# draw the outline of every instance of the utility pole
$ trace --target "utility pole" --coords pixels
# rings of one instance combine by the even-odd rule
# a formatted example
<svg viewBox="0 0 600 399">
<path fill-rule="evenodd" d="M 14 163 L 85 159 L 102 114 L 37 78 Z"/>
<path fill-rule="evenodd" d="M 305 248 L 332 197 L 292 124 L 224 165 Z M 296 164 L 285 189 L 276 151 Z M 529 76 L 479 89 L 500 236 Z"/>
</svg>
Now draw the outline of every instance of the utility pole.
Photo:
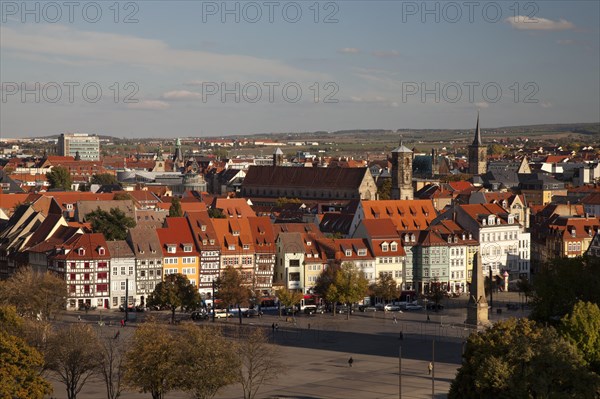
<svg viewBox="0 0 600 399">
<path fill-rule="evenodd" d="M 126 289 L 125 306 L 125 319 L 124 317 L 125 322 L 128 322 L 128 309 L 129 305 L 128 300 L 128 294 L 129 290 L 128 277 L 126 280 Z"/>
<path fill-rule="evenodd" d="M 435 399 L 435 339 L 433 339 L 432 342 L 432 371 L 431 375 L 432 381 L 432 399 Z"/>
<path fill-rule="evenodd" d="M 490 310 L 493 309 L 493 281 L 492 266 L 490 265 L 489 273 L 490 289 Z"/>
<path fill-rule="evenodd" d="M 212 320 L 213 324 L 215 321 L 215 304 L 216 306 L 215 299 L 215 282 L 213 278 L 212 285 Z"/>
<path fill-rule="evenodd" d="M 402 347 L 400 344 L 399 349 L 399 399 L 402 399 Z"/>
</svg>

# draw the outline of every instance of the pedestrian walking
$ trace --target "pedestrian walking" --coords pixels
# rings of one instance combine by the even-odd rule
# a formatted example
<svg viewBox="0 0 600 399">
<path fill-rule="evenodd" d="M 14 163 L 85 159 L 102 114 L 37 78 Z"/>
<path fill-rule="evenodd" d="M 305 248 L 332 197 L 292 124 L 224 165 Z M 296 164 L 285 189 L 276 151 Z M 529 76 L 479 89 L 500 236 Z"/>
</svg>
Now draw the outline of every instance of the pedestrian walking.
<svg viewBox="0 0 600 399">
<path fill-rule="evenodd" d="M 428 375 L 432 375 L 431 374 L 433 370 L 433 366 L 432 362 L 429 362 L 428 369 Z"/>
<path fill-rule="evenodd" d="M 400 331 L 399 336 L 399 337 L 402 342 L 403 338 L 403 331 Z"/>
<path fill-rule="evenodd" d="M 397 324 L 397 318 L 394 314 L 393 319 L 393 323 L 396 324 Z"/>
<path fill-rule="evenodd" d="M 349 367 L 352 367 L 353 362 L 353 358 L 351 356 L 348 360 Z"/>
<path fill-rule="evenodd" d="M 121 328 L 123 328 L 125 324 L 125 323 L 124 319 L 121 319 L 120 322 Z"/>
<path fill-rule="evenodd" d="M 275 323 L 275 329 L 277 332 L 279 327 L 278 323 Z"/>
<path fill-rule="evenodd" d="M 81 317 L 82 316 L 78 315 L 78 321 L 81 321 Z"/>
<path fill-rule="evenodd" d="M 118 330 L 115 335 L 114 338 L 114 339 L 118 339 L 120 335 L 120 331 Z"/>
<path fill-rule="evenodd" d="M 274 334 L 275 330 L 275 323 L 272 323 L 272 331 Z"/>
</svg>

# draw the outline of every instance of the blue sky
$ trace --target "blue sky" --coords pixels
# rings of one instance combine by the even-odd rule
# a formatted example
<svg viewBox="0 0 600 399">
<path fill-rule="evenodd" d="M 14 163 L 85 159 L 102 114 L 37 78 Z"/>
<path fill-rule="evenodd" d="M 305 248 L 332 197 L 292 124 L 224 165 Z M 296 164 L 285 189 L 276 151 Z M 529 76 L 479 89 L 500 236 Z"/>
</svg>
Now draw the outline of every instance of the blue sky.
<svg viewBox="0 0 600 399">
<path fill-rule="evenodd" d="M 59 3 L 60 19 L 54 6 L 33 2 L 27 3 L 32 13 L 25 13 L 21 2 L 2 2 L 0 53 L 1 94 L 0 135 L 4 138 L 82 132 L 129 137 L 172 137 L 348 129 L 473 128 L 476 112 L 480 108 L 483 127 L 546 123 L 593 122 L 600 121 L 600 1 L 476 2 L 471 10 L 462 2 L 340 1 L 254 2 L 148 1 L 120 2 L 118 17 L 112 2 L 79 2 L 70 21 L 68 9 Z M 138 22 L 123 23 L 128 14 Z M 225 7 L 235 11 L 224 15 Z"/>
</svg>

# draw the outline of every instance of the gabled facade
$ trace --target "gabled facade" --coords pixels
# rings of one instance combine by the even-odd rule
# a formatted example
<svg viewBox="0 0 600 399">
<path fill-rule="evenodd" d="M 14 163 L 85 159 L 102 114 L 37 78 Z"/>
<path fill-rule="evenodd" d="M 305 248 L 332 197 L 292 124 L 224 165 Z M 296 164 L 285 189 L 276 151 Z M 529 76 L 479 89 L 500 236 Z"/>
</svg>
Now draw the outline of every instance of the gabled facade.
<svg viewBox="0 0 600 399">
<path fill-rule="evenodd" d="M 254 272 L 253 291 L 259 292 L 263 295 L 268 295 L 272 293 L 273 278 L 276 256 L 275 238 L 272 225 L 268 217 L 252 217 L 248 219 L 250 227 L 250 233 L 253 241 L 255 252 L 255 258 L 254 263 L 255 267 Z"/>
<path fill-rule="evenodd" d="M 253 242 L 249 223 L 247 218 L 240 217 L 238 218 L 231 217 L 222 219 L 211 219 L 220 245 L 221 262 L 220 267 L 220 273 L 229 266 L 239 271 L 243 281 L 247 286 L 252 287 L 254 281 L 255 259 L 255 247 Z"/>
<path fill-rule="evenodd" d="M 193 235 L 186 218 L 182 217 L 171 217 L 166 219 L 164 227 L 156 230 L 161 246 L 163 258 L 163 277 L 170 274 L 183 274 L 189 279 L 191 284 L 198 286 L 199 254 L 196 247 Z"/>
<path fill-rule="evenodd" d="M 111 256 L 106 242 L 103 235 L 99 233 L 89 233 L 74 236 L 62 245 L 56 248 L 49 257 L 49 265 L 48 270 L 65 279 L 68 288 L 67 305 L 67 310 L 76 310 L 84 306 L 103 308 L 110 308 L 110 272 Z"/>
<path fill-rule="evenodd" d="M 135 291 L 139 299 L 140 306 L 146 304 L 148 296 L 153 292 L 157 284 L 162 281 L 163 265 L 163 255 L 159 238 L 154 227 L 137 224 L 137 226 L 129 230 L 128 234 L 127 241 L 132 249 L 135 257 Z"/>
<path fill-rule="evenodd" d="M 212 294 L 213 282 L 220 276 L 220 262 L 221 249 L 220 242 L 215 229 L 207 211 L 201 212 L 187 212 L 186 216 L 194 237 L 200 255 L 199 272 L 199 281 L 198 286 L 199 292 L 203 298 L 208 299 L 212 298 Z"/>
<path fill-rule="evenodd" d="M 111 284 L 110 288 L 111 304 L 111 308 L 117 308 L 122 305 L 135 306 L 140 304 L 140 298 L 137 294 L 136 286 L 136 262 L 135 255 L 128 242 L 124 240 L 107 241 L 108 249 L 111 255 L 111 273 L 110 280 Z"/>
</svg>

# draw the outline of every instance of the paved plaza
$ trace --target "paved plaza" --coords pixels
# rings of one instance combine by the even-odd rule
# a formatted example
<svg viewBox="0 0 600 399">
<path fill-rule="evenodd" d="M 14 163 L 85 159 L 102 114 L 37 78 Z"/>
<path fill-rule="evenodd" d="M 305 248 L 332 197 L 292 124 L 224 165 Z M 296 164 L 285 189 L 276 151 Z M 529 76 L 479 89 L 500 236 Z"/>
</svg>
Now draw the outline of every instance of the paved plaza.
<svg viewBox="0 0 600 399">
<path fill-rule="evenodd" d="M 299 399 L 330 398 L 335 399 L 400 398 L 399 389 L 401 384 L 402 398 L 432 398 L 432 380 L 434 398 L 445 398 L 460 362 L 464 341 L 470 331 L 461 326 L 466 316 L 466 298 L 444 301 L 446 308 L 440 312 L 430 312 L 428 322 L 426 310 L 400 313 L 392 312 L 355 313 L 347 321 L 345 315 L 321 315 L 296 317 L 295 323 L 274 315 L 266 315 L 261 318 L 243 319 L 244 328 L 263 328 L 278 347 L 283 361 L 287 366 L 287 373 L 272 370 L 280 375 L 261 386 L 257 398 L 295 398 Z M 101 318 L 105 325 L 101 328 L 109 335 L 121 331 L 122 336 L 131 334 L 139 322 L 148 314 L 135 314 L 141 320 L 130 323 L 123 329 L 118 324 L 124 313 L 109 311 L 95 311 L 88 314 L 81 314 L 81 322 L 96 323 Z M 511 293 L 501 293 L 490 314 L 492 321 L 502 318 L 526 315 L 522 310 L 508 311 L 504 305 L 508 302 L 518 303 L 518 297 Z M 104 399 L 106 395 L 103 383 L 97 380 L 87 383 L 78 397 L 84 399 Z M 233 385 L 220 392 L 217 398 L 230 399 L 243 397 L 240 385 Z M 238 320 L 233 318 L 226 321 L 216 321 L 225 327 L 225 334 L 238 328 Z M 125 399 L 150 398 L 150 395 L 127 391 L 121 396 Z M 54 398 L 61 399 L 66 398 L 64 386 L 55 383 Z M 432 358 L 432 350 L 435 350 L 434 382 L 428 372 L 428 365 Z M 183 392 L 170 392 L 166 398 L 178 399 L 187 397 Z M 77 314 L 69 314 L 63 322 L 77 322 Z M 279 330 L 273 334 L 271 327 L 274 322 L 279 324 Z M 166 320 L 169 312 L 153 312 Z M 400 346 L 402 353 L 402 372 L 399 376 Z M 351 356 L 353 360 L 352 368 L 347 363 Z M 503 309 L 501 314 L 497 314 L 496 308 Z"/>
</svg>

